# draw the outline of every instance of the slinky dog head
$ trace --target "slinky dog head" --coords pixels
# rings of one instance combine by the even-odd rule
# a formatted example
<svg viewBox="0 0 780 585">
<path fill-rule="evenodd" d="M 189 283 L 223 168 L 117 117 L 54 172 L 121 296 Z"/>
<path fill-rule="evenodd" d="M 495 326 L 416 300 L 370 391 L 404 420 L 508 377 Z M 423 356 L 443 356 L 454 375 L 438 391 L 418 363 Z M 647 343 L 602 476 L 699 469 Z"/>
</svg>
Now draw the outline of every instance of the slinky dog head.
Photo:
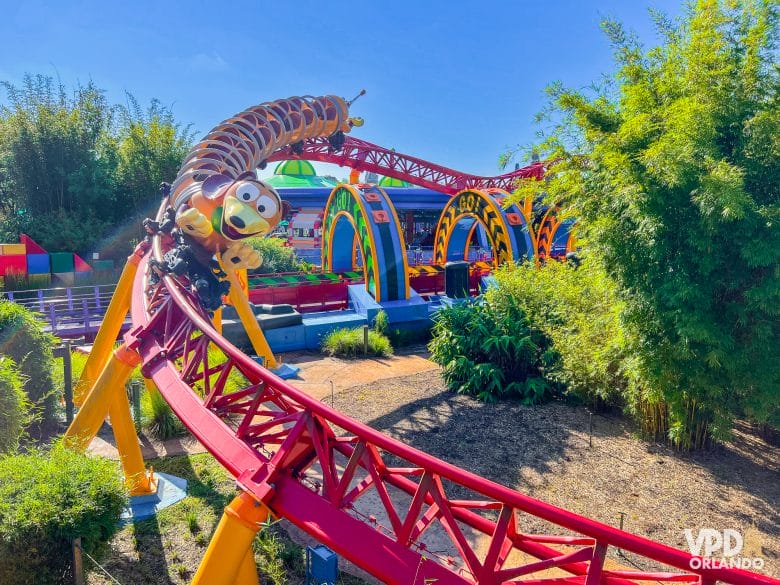
<svg viewBox="0 0 780 585">
<path fill-rule="evenodd" d="M 235 179 L 222 175 L 212 175 L 203 182 L 201 190 L 193 195 L 189 204 L 209 219 L 215 231 L 227 240 L 234 241 L 257 236 L 265 236 L 275 228 L 289 209 L 289 205 L 282 201 L 275 189 L 259 179 L 252 172 L 247 172 Z"/>
</svg>

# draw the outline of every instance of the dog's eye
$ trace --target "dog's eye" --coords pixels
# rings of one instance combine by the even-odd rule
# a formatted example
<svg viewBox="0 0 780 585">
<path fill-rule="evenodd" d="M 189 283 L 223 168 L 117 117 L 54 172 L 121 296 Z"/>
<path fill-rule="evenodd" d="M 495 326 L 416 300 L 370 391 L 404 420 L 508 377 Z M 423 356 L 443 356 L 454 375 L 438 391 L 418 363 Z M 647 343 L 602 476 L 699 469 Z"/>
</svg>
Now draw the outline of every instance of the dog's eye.
<svg viewBox="0 0 780 585">
<path fill-rule="evenodd" d="M 236 189 L 236 196 L 240 201 L 247 202 L 253 201 L 257 199 L 260 193 L 259 188 L 255 184 L 246 182 L 238 185 Z"/>
<path fill-rule="evenodd" d="M 263 218 L 267 219 L 271 218 L 277 214 L 279 207 L 278 201 L 274 198 L 266 195 L 261 195 L 257 201 L 257 207 L 258 211 Z"/>
</svg>

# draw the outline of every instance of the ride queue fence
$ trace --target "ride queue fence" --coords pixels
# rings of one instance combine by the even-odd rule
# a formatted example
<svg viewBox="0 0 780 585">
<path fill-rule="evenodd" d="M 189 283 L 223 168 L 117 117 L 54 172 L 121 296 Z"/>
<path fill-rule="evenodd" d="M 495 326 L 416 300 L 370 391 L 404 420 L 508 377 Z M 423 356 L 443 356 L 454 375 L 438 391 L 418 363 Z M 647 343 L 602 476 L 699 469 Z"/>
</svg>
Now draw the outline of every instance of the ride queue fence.
<svg viewBox="0 0 780 585">
<path fill-rule="evenodd" d="M 46 330 L 62 338 L 85 337 L 89 339 L 95 335 L 115 290 L 115 284 L 105 285 L 81 286 L 30 290 L 6 291 L 2 293 L 2 297 L 21 305 L 32 311 L 39 313 L 46 319 Z"/>
</svg>

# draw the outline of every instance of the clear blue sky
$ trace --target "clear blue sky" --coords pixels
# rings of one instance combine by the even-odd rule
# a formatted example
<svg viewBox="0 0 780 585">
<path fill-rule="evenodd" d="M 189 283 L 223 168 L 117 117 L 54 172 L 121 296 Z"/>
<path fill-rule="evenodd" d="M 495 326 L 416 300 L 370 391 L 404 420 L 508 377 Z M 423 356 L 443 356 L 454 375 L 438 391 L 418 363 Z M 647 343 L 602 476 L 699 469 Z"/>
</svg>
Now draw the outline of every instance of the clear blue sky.
<svg viewBox="0 0 780 585">
<path fill-rule="evenodd" d="M 79 1 L 1 0 L 0 39 L 0 79 L 18 82 L 25 72 L 58 75 L 68 86 L 91 79 L 115 101 L 121 101 L 127 89 L 145 104 L 154 96 L 173 108 L 175 116 L 203 134 L 221 120 L 255 103 L 291 95 L 332 93 L 352 98 L 362 87 L 369 92 L 352 107 L 367 123 L 354 134 L 364 139 L 458 169 L 481 174 L 496 174 L 498 157 L 508 146 L 532 142 L 534 135 L 533 116 L 544 104 L 543 87 L 557 79 L 572 87 L 582 87 L 612 69 L 610 48 L 598 26 L 605 14 L 620 19 L 650 45 L 657 43 L 646 8 L 651 6 L 676 16 L 681 10 L 681 0 L 436 1 L 255 1 Z"/>
</svg>

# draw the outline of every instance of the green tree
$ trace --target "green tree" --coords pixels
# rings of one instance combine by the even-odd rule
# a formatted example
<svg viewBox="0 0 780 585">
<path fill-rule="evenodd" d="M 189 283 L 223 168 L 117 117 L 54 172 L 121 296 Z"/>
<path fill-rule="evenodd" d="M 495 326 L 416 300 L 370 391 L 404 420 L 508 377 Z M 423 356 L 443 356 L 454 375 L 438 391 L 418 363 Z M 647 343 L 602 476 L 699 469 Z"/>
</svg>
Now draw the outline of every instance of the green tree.
<svg viewBox="0 0 780 585">
<path fill-rule="evenodd" d="M 298 261 L 293 248 L 286 246 L 284 241 L 275 237 L 255 237 L 247 240 L 248 244 L 260 252 L 263 259 L 261 266 L 257 269 L 253 271 L 253 274 L 266 274 L 282 272 L 296 272 L 303 269 L 302 263 Z"/>
<path fill-rule="evenodd" d="M 189 149 L 193 139 L 193 134 L 189 126 L 182 128 L 175 120 L 171 111 L 154 98 L 145 112 L 132 95 L 127 94 L 127 105 L 118 108 L 118 118 L 120 123 L 114 138 L 117 155 L 117 175 L 118 189 L 122 194 L 121 206 L 124 213 L 146 211 L 150 202 L 159 204 L 158 193 L 160 182 L 172 182 Z"/>
<path fill-rule="evenodd" d="M 104 94 L 91 83 L 78 89 L 69 97 L 63 85 L 55 85 L 50 77 L 27 75 L 19 87 L 7 82 L 2 83 L 8 103 L 0 107 L 0 209 L 6 217 L 6 231 L 16 232 L 25 231 L 47 244 L 52 226 L 63 221 L 90 228 L 81 228 L 82 237 L 72 244 L 80 249 L 89 242 L 89 234 L 100 231 L 106 223 L 100 219 L 112 209 L 113 182 L 111 165 L 104 160 L 106 144 L 103 139 L 112 122 L 112 113 Z"/>
<path fill-rule="evenodd" d="M 48 77 L 27 75 L 19 86 L 2 81 L 6 99 L 0 108 L 0 238 L 14 241 L 20 232 L 28 233 L 48 249 L 86 252 L 94 248 L 97 241 L 110 230 L 133 221 L 138 212 L 149 213 L 157 201 L 159 182 L 173 180 L 192 140 L 189 127 L 183 129 L 176 123 L 170 110 L 154 100 L 145 112 L 130 94 L 124 107 L 110 104 L 104 92 L 91 82 L 69 94 L 65 87 Z M 140 228 L 121 233 L 126 242 L 115 251 L 121 257 L 128 253 L 129 241 L 140 236 Z"/>
<path fill-rule="evenodd" d="M 734 417 L 745 415 L 759 422 L 780 423 L 780 200 L 780 71 L 775 60 L 778 37 L 778 5 L 771 0 L 701 1 L 688 5 L 684 17 L 674 23 L 657 13 L 651 13 L 665 43 L 647 52 L 618 22 L 606 21 L 603 28 L 613 43 L 618 70 L 611 80 L 591 93 L 551 86 L 551 111 L 557 125 L 537 151 L 551 160 L 548 198 L 561 202 L 581 219 L 580 235 L 593 254 L 601 256 L 625 301 L 624 320 L 639 334 L 639 358 L 647 386 L 636 406 L 661 422 L 655 426 L 681 448 L 698 447 L 728 434 Z M 535 187 L 525 183 L 515 196 L 526 197 Z"/>
</svg>

